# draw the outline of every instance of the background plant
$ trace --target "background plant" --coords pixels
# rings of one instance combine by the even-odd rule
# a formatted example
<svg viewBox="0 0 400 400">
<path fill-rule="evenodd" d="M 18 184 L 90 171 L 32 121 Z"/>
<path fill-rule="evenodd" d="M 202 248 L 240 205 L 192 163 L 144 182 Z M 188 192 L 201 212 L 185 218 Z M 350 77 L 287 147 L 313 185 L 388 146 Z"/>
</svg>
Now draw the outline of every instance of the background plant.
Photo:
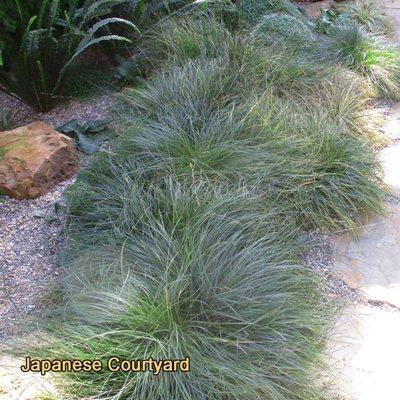
<svg viewBox="0 0 400 400">
<path fill-rule="evenodd" d="M 330 32 L 330 30 L 335 29 L 337 26 L 348 22 L 349 16 L 346 12 L 340 13 L 333 9 L 329 9 L 325 10 L 321 10 L 321 14 L 315 22 L 315 28 L 316 32 L 325 34 Z"/>
<path fill-rule="evenodd" d="M 120 4 L 122 1 L 104 1 L 98 2 L 92 1 L 86 2 L 82 8 L 78 8 L 78 2 L 70 2 L 67 10 L 61 8 L 61 3 L 57 0 L 51 2 L 43 1 L 38 14 L 31 17 L 25 28 L 21 41 L 19 53 L 9 59 L 11 73 L 1 71 L 0 78 L 0 83 L 4 89 L 20 98 L 41 111 L 46 111 L 50 109 L 55 100 L 60 94 L 65 77 L 69 69 L 80 55 L 90 47 L 101 42 L 113 40 L 127 41 L 126 37 L 110 34 L 101 34 L 101 29 L 116 23 L 134 26 L 131 22 L 117 18 L 104 18 L 111 10 L 112 5 Z"/>
<path fill-rule="evenodd" d="M 366 28 L 369 31 L 376 34 L 385 35 L 389 35 L 393 29 L 391 22 L 383 12 L 382 5 L 377 2 L 370 0 L 356 0 L 349 2 L 345 2 L 337 4 L 336 7 L 339 13 L 344 13 L 352 19 Z"/>
<path fill-rule="evenodd" d="M 77 147 L 84 152 L 90 154 L 100 150 L 102 144 L 109 133 L 107 120 L 91 120 L 81 124 L 76 119 L 68 122 L 56 128 L 57 131 L 75 139 L 77 144 Z"/>
<path fill-rule="evenodd" d="M 281 13 L 293 16 L 292 17 L 305 20 L 304 16 L 298 7 L 291 2 L 287 0 L 242 0 L 239 4 L 242 17 L 245 25 L 253 26 L 259 22 L 263 16 L 273 13 Z"/>
<path fill-rule="evenodd" d="M 332 41 L 332 52 L 339 62 L 355 70 L 368 78 L 373 84 L 381 95 L 394 99 L 398 99 L 399 87 L 398 85 L 400 73 L 400 53 L 396 49 L 383 39 L 366 31 L 361 26 L 354 22 L 337 27 L 331 34 L 330 37 Z"/>
<path fill-rule="evenodd" d="M 21 36 L 21 27 L 27 23 L 30 17 L 38 12 L 40 8 L 40 2 L 35 0 L 23 3 L 19 0 L 4 0 L 0 9 L 0 53 L 1 55 L 5 49 L 14 50 L 15 43 Z"/>
<path fill-rule="evenodd" d="M 264 40 L 266 44 L 277 44 L 277 46 L 284 45 L 293 51 L 297 49 L 305 52 L 313 51 L 318 45 L 317 38 L 305 22 L 288 14 L 282 14 L 274 13 L 263 16 L 258 24 L 254 29 L 253 34 Z"/>
</svg>

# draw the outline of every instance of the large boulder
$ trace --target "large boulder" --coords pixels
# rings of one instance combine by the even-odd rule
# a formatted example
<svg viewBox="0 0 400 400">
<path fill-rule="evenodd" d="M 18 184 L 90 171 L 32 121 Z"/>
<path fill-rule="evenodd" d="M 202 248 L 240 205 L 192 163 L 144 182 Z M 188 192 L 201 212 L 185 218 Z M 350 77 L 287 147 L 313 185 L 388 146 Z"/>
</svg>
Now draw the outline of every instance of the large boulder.
<svg viewBox="0 0 400 400">
<path fill-rule="evenodd" d="M 58 183 L 71 177 L 76 173 L 78 165 L 75 146 L 72 139 L 57 132 L 45 123 L 35 122 L 28 125 L 9 131 L 0 132 L 0 193 L 18 199 L 38 197 L 46 193 Z"/>
</svg>

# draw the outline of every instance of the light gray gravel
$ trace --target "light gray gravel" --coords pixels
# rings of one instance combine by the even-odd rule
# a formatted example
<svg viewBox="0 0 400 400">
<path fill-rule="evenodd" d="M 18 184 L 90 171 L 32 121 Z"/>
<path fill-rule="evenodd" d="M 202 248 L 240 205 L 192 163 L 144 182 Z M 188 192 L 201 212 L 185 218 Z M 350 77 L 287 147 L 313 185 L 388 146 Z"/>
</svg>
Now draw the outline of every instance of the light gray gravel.
<svg viewBox="0 0 400 400">
<path fill-rule="evenodd" d="M 323 286 L 327 294 L 333 297 L 343 299 L 348 302 L 355 303 L 365 303 L 365 301 L 352 289 L 343 281 L 339 277 L 334 274 L 333 263 L 333 253 L 334 249 L 333 242 L 333 235 L 330 233 L 320 233 L 316 232 L 309 236 L 312 243 L 311 248 L 308 253 L 304 257 L 304 262 L 314 273 L 320 277 L 323 283 Z"/>
<path fill-rule="evenodd" d="M 65 189 L 73 180 L 69 180 L 60 184 L 47 194 L 39 198 L 31 200 L 18 200 L 0 196 L 0 339 L 18 332 L 23 325 L 43 309 L 44 304 L 54 282 L 60 271 L 57 261 L 60 248 L 64 240 L 64 234 L 63 230 L 65 223 L 64 217 L 55 213 L 54 207 L 55 203 L 62 203 L 62 194 Z M 0 90 L 0 106 L 6 109 L 18 110 L 16 119 L 20 126 L 36 121 L 43 121 L 54 128 L 73 119 L 78 119 L 81 123 L 93 119 L 107 119 L 107 111 L 112 101 L 112 95 L 97 96 L 89 100 L 72 100 L 56 107 L 48 113 L 39 113 L 17 99 Z"/>
<path fill-rule="evenodd" d="M 38 312 L 46 297 L 46 292 L 54 281 L 60 271 L 57 262 L 57 254 L 64 240 L 63 231 L 65 220 L 63 216 L 55 212 L 55 203 L 62 203 L 62 194 L 65 189 L 73 180 L 69 180 L 60 184 L 47 194 L 39 198 L 31 200 L 17 200 L 5 197 L 0 197 L 0 338 L 15 333 L 17 329 L 17 323 Z"/>
<path fill-rule="evenodd" d="M 393 311 L 399 311 L 396 307 L 390 305 L 384 302 L 372 301 L 366 299 L 355 290 L 348 286 L 340 277 L 335 274 L 333 266 L 333 258 L 334 246 L 333 244 L 334 234 L 330 233 L 320 233 L 316 232 L 309 236 L 312 244 L 308 253 L 304 255 L 303 259 L 305 263 L 311 271 L 320 277 L 323 284 L 323 288 L 329 296 L 338 299 L 347 303 L 366 305 L 384 310 Z"/>
<path fill-rule="evenodd" d="M 19 110 L 15 118 L 20 126 L 28 124 L 35 121 L 41 121 L 46 123 L 55 128 L 73 119 L 76 119 L 81 122 L 85 122 L 92 119 L 104 119 L 108 109 L 112 101 L 112 95 L 106 95 L 98 96 L 89 100 L 73 100 L 57 106 L 48 113 L 39 113 L 26 104 L 15 98 L 0 90 L 0 104 L 4 109 Z"/>
</svg>

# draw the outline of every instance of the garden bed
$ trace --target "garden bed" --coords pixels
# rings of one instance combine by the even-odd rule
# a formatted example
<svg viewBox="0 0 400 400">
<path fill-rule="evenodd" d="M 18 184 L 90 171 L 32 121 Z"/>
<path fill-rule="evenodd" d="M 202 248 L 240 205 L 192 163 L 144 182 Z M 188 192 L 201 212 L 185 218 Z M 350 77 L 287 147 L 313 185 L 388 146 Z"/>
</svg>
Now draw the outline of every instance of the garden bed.
<svg viewBox="0 0 400 400">
<path fill-rule="evenodd" d="M 62 398 L 168 400 L 235 399 L 322 400 L 330 396 L 318 386 L 325 371 L 324 348 L 342 302 L 368 303 L 332 273 L 333 237 L 340 232 L 356 233 L 367 215 L 382 216 L 387 193 L 376 149 L 390 141 L 383 133 L 384 120 L 376 105 L 399 99 L 400 53 L 383 35 L 390 26 L 375 4 L 364 12 L 365 2 L 359 1 L 324 12 L 312 22 L 292 1 L 245 1 L 237 5 L 227 2 L 198 5 L 183 4 L 175 9 L 134 9 L 135 26 L 123 17 L 122 2 L 106 9 L 67 8 L 65 25 L 42 16 L 27 23 L 30 34 L 20 40 L 34 45 L 35 27 L 68 46 L 61 65 L 40 67 L 55 50 L 43 39 L 40 57 L 29 47 L 21 47 L 21 58 L 41 57 L 40 62 L 16 68 L 8 58 L 1 84 L 15 96 L 0 94 L 0 100 L 8 110 L 18 110 L 12 125 L 41 120 L 76 139 L 77 145 L 90 150 L 76 177 L 59 185 L 39 199 L 19 201 L 3 197 L 0 205 L 1 245 L 5 258 L 0 329 L 4 337 L 25 328 L 36 326 L 47 339 L 41 343 L 25 344 L 14 354 L 50 359 L 99 359 L 105 366 L 110 355 L 125 359 L 181 360 L 190 357 L 190 373 L 115 372 L 105 368 L 98 374 L 73 372 L 59 375 L 57 387 Z M 127 43 L 128 38 L 135 42 L 116 56 L 118 63 L 104 61 L 122 81 L 87 98 L 68 98 L 64 73 L 69 72 L 82 50 L 104 41 L 102 55 L 115 51 L 109 40 Z M 82 146 L 98 125 L 86 123 L 106 117 L 111 119 L 109 125 L 114 131 L 103 146 Z M 74 37 L 73 23 L 82 29 L 81 37 Z"/>
</svg>

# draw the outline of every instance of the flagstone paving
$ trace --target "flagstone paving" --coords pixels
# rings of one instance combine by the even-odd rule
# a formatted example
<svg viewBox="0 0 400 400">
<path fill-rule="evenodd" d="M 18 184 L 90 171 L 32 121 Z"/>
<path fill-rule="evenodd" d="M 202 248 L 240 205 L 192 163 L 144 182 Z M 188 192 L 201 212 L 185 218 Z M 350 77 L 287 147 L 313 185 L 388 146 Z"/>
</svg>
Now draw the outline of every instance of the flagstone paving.
<svg viewBox="0 0 400 400">
<path fill-rule="evenodd" d="M 381 0 L 377 1 L 383 5 L 386 14 L 392 22 L 394 28 L 393 41 L 396 43 L 400 44 L 400 1 L 398 0 Z"/>
<path fill-rule="evenodd" d="M 43 398 L 49 398 L 53 395 L 57 395 L 55 389 L 51 384 L 49 373 L 43 377 L 38 373 L 22 372 L 19 367 L 24 364 L 24 360 L 5 355 L 2 356 L 0 356 L 0 400 L 32 400 L 43 395 Z"/>
<path fill-rule="evenodd" d="M 380 155 L 380 160 L 382 164 L 384 172 L 384 179 L 385 183 L 389 186 L 391 194 L 395 196 L 400 197 L 400 144 L 395 145 L 387 147 L 381 150 Z"/>
<path fill-rule="evenodd" d="M 400 204 L 387 204 L 388 215 L 372 222 L 362 229 L 357 239 L 347 234 L 335 239 L 335 245 L 334 262 L 336 271 L 339 275 L 351 288 L 359 290 L 368 300 L 385 302 L 400 308 Z"/>
<path fill-rule="evenodd" d="M 331 357 L 334 380 L 339 388 L 339 398 L 345 400 L 399 400 L 400 396 L 399 362 L 400 358 L 400 347 L 399 343 L 400 329 L 400 312 L 384 310 L 363 305 L 346 307 L 344 314 L 337 323 L 335 334 L 330 343 L 328 351 Z"/>
<path fill-rule="evenodd" d="M 348 306 L 338 322 L 328 348 L 328 353 L 333 359 L 332 371 L 336 376 L 336 387 L 342 400 L 400 400 L 400 182 L 400 108 L 400 102 L 392 105 L 384 131 L 392 144 L 381 151 L 379 156 L 384 172 L 384 179 L 389 188 L 391 196 L 386 206 L 388 211 L 385 216 L 368 222 L 360 231 L 357 238 L 349 235 L 343 235 L 335 239 L 334 269 L 336 274 L 365 299 L 366 304 Z M 400 0 L 380 0 L 393 23 L 395 30 L 393 37 L 395 43 L 400 44 Z M 376 304 L 388 304 L 394 307 L 378 308 Z"/>
<path fill-rule="evenodd" d="M 387 123 L 385 127 L 384 128 L 384 132 L 389 138 L 390 139 L 395 140 L 399 140 L 400 138 L 400 103 L 396 103 L 391 106 L 391 108 L 389 114 L 387 118 Z"/>
</svg>

